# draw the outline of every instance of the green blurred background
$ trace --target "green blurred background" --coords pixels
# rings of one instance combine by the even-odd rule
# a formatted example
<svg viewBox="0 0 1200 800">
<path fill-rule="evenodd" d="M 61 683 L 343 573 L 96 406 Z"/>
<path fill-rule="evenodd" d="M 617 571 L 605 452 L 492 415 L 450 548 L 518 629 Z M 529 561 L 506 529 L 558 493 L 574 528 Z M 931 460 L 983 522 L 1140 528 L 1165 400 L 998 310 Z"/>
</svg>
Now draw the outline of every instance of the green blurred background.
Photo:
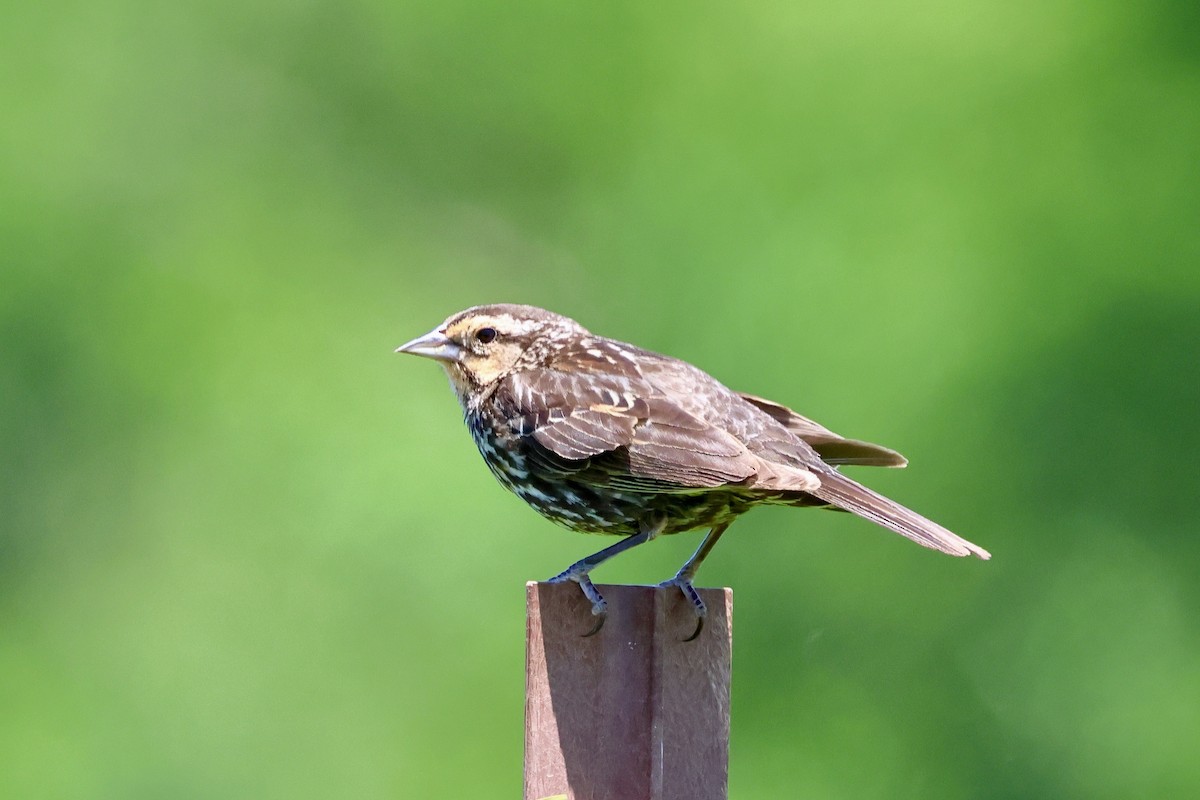
<svg viewBox="0 0 1200 800">
<path fill-rule="evenodd" d="M 911 458 L 910 469 L 855 474 L 993 551 L 991 563 L 943 558 L 849 516 L 771 508 L 748 515 L 707 561 L 701 582 L 735 587 L 737 628 L 731 787 L 732 798 L 1110 798 L 1195 796 L 1200 790 L 1200 545 L 1196 513 L 1200 412 L 1200 6 L 1193 2 L 644 3 L 108 2 L 5 5 L 0 33 L 0 448 L 0 796 L 15 798 L 515 797 L 521 789 L 524 587 L 605 544 L 549 525 L 496 485 L 474 450 L 440 370 L 390 351 L 466 305 L 507 300 L 549 306 L 600 332 L 693 361 L 736 388 L 775 398 L 843 433 L 892 445 Z M 598 581 L 651 582 L 672 575 L 699 537 L 664 539 L 598 570 Z"/>
</svg>

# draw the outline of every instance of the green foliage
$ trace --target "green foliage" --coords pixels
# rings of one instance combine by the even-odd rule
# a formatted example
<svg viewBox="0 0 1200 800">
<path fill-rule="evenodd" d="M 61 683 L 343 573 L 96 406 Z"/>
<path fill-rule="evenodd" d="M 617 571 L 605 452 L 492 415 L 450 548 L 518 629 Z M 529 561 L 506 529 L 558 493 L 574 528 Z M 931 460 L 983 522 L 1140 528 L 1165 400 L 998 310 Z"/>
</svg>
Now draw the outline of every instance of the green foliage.
<svg viewBox="0 0 1200 800">
<path fill-rule="evenodd" d="M 705 565 L 702 582 L 736 588 L 737 643 L 731 788 L 733 798 L 1105 798 L 1194 796 L 1200 784 L 1200 637 L 1196 625 L 1200 264 L 1200 80 L 1194 4 L 546 3 L 108 3 L 13 5 L 0 29 L 0 354 L 0 796 L 28 798 L 515 796 L 521 773 L 523 581 L 551 575 L 603 543 L 554 528 L 497 487 L 474 452 L 438 370 L 390 350 L 470 303 L 522 300 L 572 315 L 594 330 L 694 361 L 734 387 L 781 400 L 842 433 L 893 445 L 912 459 L 908 471 L 855 473 L 993 552 L 990 564 L 943 558 L 847 516 L 771 508 L 740 521 Z M 603 567 L 599 581 L 655 581 L 671 574 L 699 539 L 680 535 Z"/>
</svg>

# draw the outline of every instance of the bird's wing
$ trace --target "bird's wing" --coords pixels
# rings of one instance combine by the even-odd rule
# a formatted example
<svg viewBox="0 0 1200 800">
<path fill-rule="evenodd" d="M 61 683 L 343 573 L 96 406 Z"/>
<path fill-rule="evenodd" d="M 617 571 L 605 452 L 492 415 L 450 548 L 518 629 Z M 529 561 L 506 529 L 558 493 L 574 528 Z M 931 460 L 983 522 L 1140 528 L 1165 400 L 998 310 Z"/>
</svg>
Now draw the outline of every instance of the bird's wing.
<svg viewBox="0 0 1200 800">
<path fill-rule="evenodd" d="M 745 444 L 728 432 L 695 416 L 636 375 L 545 368 L 510 375 L 507 398 L 513 407 L 508 419 L 512 431 L 524 438 L 534 457 L 583 476 L 585 471 L 608 483 L 632 490 L 662 491 L 712 488 L 732 484 L 772 488 L 781 483 L 797 490 L 816 485 L 815 477 L 803 469 L 768 464 L 748 450 Z"/>
<path fill-rule="evenodd" d="M 876 444 L 843 437 L 782 405 L 754 395 L 739 393 L 740 397 L 771 416 L 811 446 L 826 463 L 834 465 L 850 465 L 896 467 L 904 467 L 908 463 L 905 457 L 892 449 Z"/>
</svg>

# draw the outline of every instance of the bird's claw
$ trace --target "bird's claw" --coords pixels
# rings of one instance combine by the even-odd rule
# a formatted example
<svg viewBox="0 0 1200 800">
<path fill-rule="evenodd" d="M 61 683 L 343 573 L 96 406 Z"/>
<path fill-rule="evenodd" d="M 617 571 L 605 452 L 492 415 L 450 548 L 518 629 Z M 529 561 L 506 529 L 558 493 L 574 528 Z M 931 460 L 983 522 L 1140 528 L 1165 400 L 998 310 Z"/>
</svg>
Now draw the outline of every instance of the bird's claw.
<svg viewBox="0 0 1200 800">
<path fill-rule="evenodd" d="M 680 574 L 669 580 L 658 585 L 664 588 L 674 586 L 679 588 L 692 607 L 697 617 L 697 624 L 691 635 L 681 641 L 688 642 L 695 640 L 702 632 L 707 613 L 706 605 L 688 577 Z"/>
<path fill-rule="evenodd" d="M 588 632 L 581 634 L 581 638 L 588 638 L 598 633 L 603 627 L 607 617 L 605 610 L 600 610 L 598 613 L 595 607 L 593 607 L 593 612 L 596 616 L 596 621 L 593 626 Z"/>
<path fill-rule="evenodd" d="M 548 580 L 549 583 L 577 582 L 584 595 L 592 605 L 591 613 L 596 619 L 592 628 L 580 637 L 585 638 L 593 636 L 601 630 L 607 618 L 607 603 L 586 572 L 580 572 L 569 569 Z M 663 588 L 675 586 L 680 590 L 691 606 L 697 618 L 696 626 L 692 633 L 681 641 L 688 642 L 697 639 L 703 630 L 707 612 L 706 605 L 695 588 L 690 578 L 682 574 L 678 574 L 673 578 L 658 585 Z"/>
<path fill-rule="evenodd" d="M 597 618 L 592 628 L 580 636 L 584 638 L 591 637 L 599 632 L 607 619 L 607 603 L 590 579 L 587 573 L 572 574 L 572 570 L 568 570 L 548 580 L 549 583 L 559 583 L 570 581 L 578 583 L 584 595 L 592 604 L 591 614 Z"/>
</svg>

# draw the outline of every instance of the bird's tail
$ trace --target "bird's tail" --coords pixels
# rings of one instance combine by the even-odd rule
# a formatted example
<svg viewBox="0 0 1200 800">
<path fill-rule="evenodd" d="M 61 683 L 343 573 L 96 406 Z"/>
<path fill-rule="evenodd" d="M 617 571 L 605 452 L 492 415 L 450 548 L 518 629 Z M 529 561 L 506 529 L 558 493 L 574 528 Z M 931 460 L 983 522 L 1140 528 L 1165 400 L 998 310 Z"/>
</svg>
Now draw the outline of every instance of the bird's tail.
<svg viewBox="0 0 1200 800">
<path fill-rule="evenodd" d="M 853 513 L 902 535 L 924 546 L 958 557 L 972 555 L 985 560 L 990 558 L 990 553 L 941 526 L 856 482 L 840 473 L 831 470 L 819 473 L 821 487 L 808 491 L 808 493 L 836 507 Z"/>
</svg>

